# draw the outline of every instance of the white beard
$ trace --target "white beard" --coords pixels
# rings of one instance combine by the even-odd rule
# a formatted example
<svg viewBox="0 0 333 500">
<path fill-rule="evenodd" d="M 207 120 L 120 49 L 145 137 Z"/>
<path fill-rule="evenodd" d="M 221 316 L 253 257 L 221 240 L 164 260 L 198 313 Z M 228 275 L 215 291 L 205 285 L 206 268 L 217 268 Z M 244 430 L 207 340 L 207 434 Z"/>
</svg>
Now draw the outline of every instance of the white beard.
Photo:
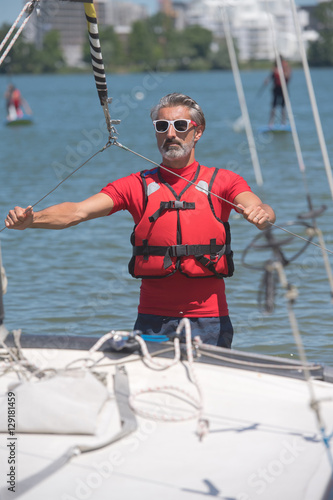
<svg viewBox="0 0 333 500">
<path fill-rule="evenodd" d="M 173 142 L 178 146 L 171 146 L 172 143 L 163 143 L 159 148 L 161 155 L 165 158 L 169 160 L 175 159 L 179 159 L 190 155 L 195 143 L 193 136 L 193 140 L 189 143 L 180 143 L 177 141 Z"/>
</svg>

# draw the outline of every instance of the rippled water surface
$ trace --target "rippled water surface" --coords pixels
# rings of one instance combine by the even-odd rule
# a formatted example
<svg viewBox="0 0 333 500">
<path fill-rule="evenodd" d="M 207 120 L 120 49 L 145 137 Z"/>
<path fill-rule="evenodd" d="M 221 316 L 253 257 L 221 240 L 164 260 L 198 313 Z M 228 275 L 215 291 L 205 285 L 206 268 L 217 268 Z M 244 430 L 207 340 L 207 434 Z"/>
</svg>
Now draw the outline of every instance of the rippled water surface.
<svg viewBox="0 0 333 500">
<path fill-rule="evenodd" d="M 290 88 L 292 106 L 305 165 L 305 175 L 301 174 L 291 134 L 259 135 L 256 129 L 268 121 L 270 96 L 268 88 L 259 96 L 257 92 L 266 76 L 264 72 L 242 72 L 242 79 L 254 132 L 264 183 L 262 187 L 257 187 L 245 134 L 235 132 L 232 126 L 240 112 L 232 74 L 227 72 L 160 74 L 108 75 L 109 94 L 113 97 L 113 116 L 122 120 L 118 128 L 119 142 L 157 162 L 160 160 L 149 116 L 150 109 L 162 95 L 175 91 L 187 93 L 200 103 L 206 115 L 207 128 L 197 148 L 197 159 L 204 165 L 232 169 L 244 176 L 257 194 L 276 209 L 278 225 L 284 226 L 308 210 L 305 194 L 307 185 L 314 205 L 327 207 L 318 222 L 328 248 L 333 249 L 332 224 L 333 203 L 302 70 L 294 70 Z M 96 220 L 62 231 L 27 230 L 23 232 L 6 230 L 1 233 L 2 256 L 8 279 L 8 291 L 4 298 L 6 316 L 5 323 L 8 329 L 22 328 L 23 332 L 54 335 L 63 333 L 100 335 L 112 329 L 130 329 L 136 316 L 140 282 L 130 277 L 126 271 L 131 252 L 129 237 L 133 224 L 129 213 L 119 213 L 112 217 Z M 11 128 L 1 125 L 0 208 L 2 221 L 11 207 L 33 205 L 89 157 L 103 147 L 107 139 L 104 116 L 99 104 L 92 75 L 76 76 L 23 76 L 13 79 L 34 111 L 34 123 L 31 127 Z M 288 317 L 286 294 L 279 283 L 276 287 L 275 308 L 271 314 L 264 314 L 258 306 L 258 292 L 262 287 L 263 271 L 242 266 L 243 252 L 258 234 L 257 230 L 233 212 L 231 222 L 236 268 L 235 276 L 227 281 L 227 296 L 235 333 L 233 348 L 288 357 L 298 357 Z M 312 245 L 285 269 L 288 280 L 298 291 L 294 311 L 309 359 L 333 366 L 333 308 L 328 280 L 320 250 Z M 117 178 L 148 167 L 150 163 L 116 147 L 111 147 L 97 156 L 39 204 L 36 209 L 64 201 L 79 201 L 97 192 L 106 184 Z M 329 156 L 333 153 L 333 105 L 331 97 L 332 70 L 312 70 L 312 77 Z M 249 248 L 245 261 L 259 268 L 272 256 L 270 251 Z M 291 239 L 285 248 L 287 257 L 301 249 L 302 241 Z M 304 227 L 297 225 L 288 228 L 305 236 Z M 4 93 L 8 80 L 0 78 L 0 93 Z M 287 234 L 274 229 L 275 234 L 289 239 Z"/>
</svg>

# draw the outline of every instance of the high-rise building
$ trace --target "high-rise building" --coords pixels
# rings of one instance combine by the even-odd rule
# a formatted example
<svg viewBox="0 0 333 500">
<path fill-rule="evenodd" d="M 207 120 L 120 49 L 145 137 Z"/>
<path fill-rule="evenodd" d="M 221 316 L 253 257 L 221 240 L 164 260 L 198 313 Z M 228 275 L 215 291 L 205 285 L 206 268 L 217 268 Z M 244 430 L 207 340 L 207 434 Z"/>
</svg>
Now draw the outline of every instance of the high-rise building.
<svg viewBox="0 0 333 500">
<path fill-rule="evenodd" d="M 231 0 L 227 2 L 223 0 L 192 0 L 188 2 L 177 0 L 175 8 L 183 22 L 182 27 L 189 25 L 199 25 L 211 31 L 216 38 L 224 38 L 223 13 L 223 6 L 227 9 L 231 32 L 237 46 L 240 60 L 246 61 L 255 59 L 272 60 L 275 56 L 273 37 L 275 35 L 279 52 L 289 59 L 297 60 L 300 58 L 292 11 L 290 5 L 290 0 Z M 309 24 L 309 15 L 307 11 L 299 9 L 298 14 L 300 23 L 303 28 Z M 307 32 L 307 36 L 314 35 Z"/>
</svg>

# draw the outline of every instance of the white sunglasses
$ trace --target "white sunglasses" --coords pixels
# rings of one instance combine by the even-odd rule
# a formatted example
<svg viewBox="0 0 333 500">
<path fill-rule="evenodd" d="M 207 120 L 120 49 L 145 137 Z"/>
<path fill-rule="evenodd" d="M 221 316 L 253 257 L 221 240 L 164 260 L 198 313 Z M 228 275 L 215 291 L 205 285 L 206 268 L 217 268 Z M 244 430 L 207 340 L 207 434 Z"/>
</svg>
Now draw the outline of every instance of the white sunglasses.
<svg viewBox="0 0 333 500">
<path fill-rule="evenodd" d="M 197 123 L 192 120 L 187 119 L 167 120 L 162 119 L 158 120 L 152 121 L 155 128 L 155 131 L 159 133 L 163 133 L 167 132 L 171 124 L 177 132 L 186 132 L 188 129 L 190 124 L 191 124 L 196 127 L 198 126 Z"/>
</svg>

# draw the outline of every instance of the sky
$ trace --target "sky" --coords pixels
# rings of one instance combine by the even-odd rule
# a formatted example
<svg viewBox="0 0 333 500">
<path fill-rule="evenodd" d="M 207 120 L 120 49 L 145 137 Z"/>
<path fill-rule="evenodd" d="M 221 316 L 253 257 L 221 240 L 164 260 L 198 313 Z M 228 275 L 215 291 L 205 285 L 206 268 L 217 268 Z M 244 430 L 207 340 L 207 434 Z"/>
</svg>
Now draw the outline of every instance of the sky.
<svg viewBox="0 0 333 500">
<path fill-rule="evenodd" d="M 23 0 L 1 0 L 1 3 L 6 3 L 3 5 L 1 5 L 0 20 L 0 26 L 5 22 L 11 24 L 14 22 L 21 10 L 24 4 Z M 151 12 L 155 9 L 156 11 L 156 5 L 158 4 L 158 0 L 128 0 L 131 2 L 141 4 L 147 6 L 148 11 Z"/>
<path fill-rule="evenodd" d="M 22 0 L 2 0 L 3 5 L 1 6 L 0 17 L 0 26 L 4 23 L 12 24 L 15 20 L 20 12 L 24 4 Z M 158 0 L 130 0 L 131 2 L 141 4 L 146 6 L 149 13 L 153 13 L 156 9 L 158 4 Z M 296 5 L 313 5 L 318 2 L 315 0 L 296 0 Z"/>
</svg>

